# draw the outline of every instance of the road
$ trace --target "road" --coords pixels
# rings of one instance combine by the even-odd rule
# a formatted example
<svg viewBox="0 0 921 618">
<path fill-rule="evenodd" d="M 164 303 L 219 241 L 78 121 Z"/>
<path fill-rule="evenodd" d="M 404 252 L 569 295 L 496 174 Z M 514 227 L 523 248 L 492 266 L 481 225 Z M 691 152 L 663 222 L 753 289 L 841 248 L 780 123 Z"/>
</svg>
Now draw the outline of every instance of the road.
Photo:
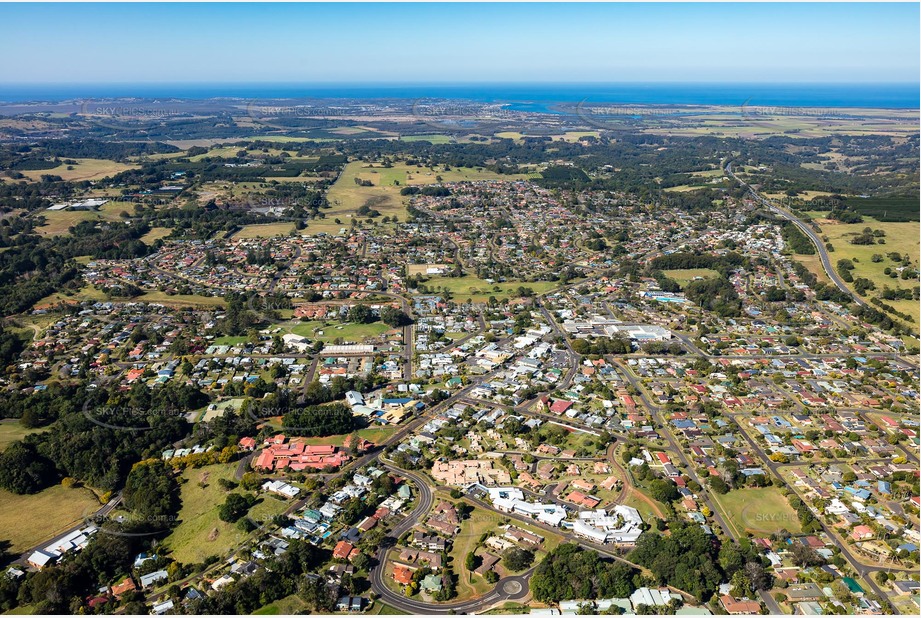
<svg viewBox="0 0 921 618">
<path fill-rule="evenodd" d="M 667 419 L 662 415 L 660 407 L 652 404 L 638 380 L 626 365 L 621 363 L 617 358 L 616 363 L 625 377 L 631 385 L 639 394 L 639 398 L 655 420 L 662 428 L 661 432 L 666 439 L 672 452 L 677 456 L 685 470 L 688 477 L 696 482 L 702 487 L 706 487 L 704 480 L 698 477 L 696 470 L 679 444 L 671 431 Z M 734 529 L 727 524 L 720 510 L 704 490 L 697 497 L 709 508 L 712 518 L 725 534 L 738 544 L 742 540 Z M 759 596 L 772 615 L 783 615 L 782 611 L 768 591 L 759 591 Z"/>
<path fill-rule="evenodd" d="M 416 488 L 416 506 L 387 536 L 377 555 L 377 563 L 369 573 L 371 587 L 383 602 L 402 611 L 417 614 L 440 614 L 477 613 L 486 610 L 497 603 L 524 599 L 529 593 L 528 581 L 534 569 L 521 574 L 500 579 L 493 590 L 477 598 L 453 603 L 432 603 L 408 598 L 390 589 L 384 580 L 384 574 L 387 556 L 392 549 L 396 540 L 413 528 L 430 509 L 433 502 L 433 493 L 426 481 L 420 475 L 384 463 L 384 468 L 413 482 Z"/>
<path fill-rule="evenodd" d="M 822 240 L 809 225 L 791 213 L 775 205 L 769 200 L 760 195 L 747 183 L 738 178 L 732 171 L 732 163 L 728 162 L 725 168 L 726 173 L 749 191 L 755 201 L 759 203 L 780 217 L 793 223 L 813 242 L 816 247 L 824 269 L 831 280 L 841 291 L 847 294 L 860 306 L 869 307 L 857 294 L 848 288 L 832 266 L 828 253 Z"/>
</svg>

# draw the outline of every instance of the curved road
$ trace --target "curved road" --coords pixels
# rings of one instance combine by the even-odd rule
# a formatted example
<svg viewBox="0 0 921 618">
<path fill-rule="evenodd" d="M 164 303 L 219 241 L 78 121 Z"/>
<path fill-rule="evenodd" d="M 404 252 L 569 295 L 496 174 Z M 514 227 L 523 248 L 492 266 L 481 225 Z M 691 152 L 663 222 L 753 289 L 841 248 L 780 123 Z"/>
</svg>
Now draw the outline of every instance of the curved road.
<svg viewBox="0 0 921 618">
<path fill-rule="evenodd" d="M 519 575 L 502 578 L 491 592 L 477 598 L 453 603 L 441 603 L 427 602 L 408 598 L 390 589 L 384 580 L 384 573 L 388 554 L 393 547 L 394 541 L 413 528 L 419 519 L 429 511 L 433 502 L 432 490 L 422 478 L 414 473 L 384 464 L 384 468 L 413 482 L 417 489 L 417 505 L 399 525 L 395 526 L 382 545 L 377 556 L 377 563 L 370 573 L 371 587 L 382 601 L 400 610 L 413 614 L 444 614 L 475 613 L 484 611 L 496 603 L 521 599 L 527 596 L 529 592 L 528 582 L 533 568 Z"/>
<path fill-rule="evenodd" d="M 841 291 L 847 294 L 860 306 L 869 307 L 857 294 L 848 288 L 832 266 L 828 253 L 823 242 L 810 226 L 788 211 L 776 206 L 756 192 L 750 185 L 737 177 L 732 170 L 732 163 L 728 162 L 725 168 L 726 173 L 750 192 L 755 201 L 761 204 L 780 217 L 793 223 L 813 242 L 816 247 L 824 269 L 831 280 Z"/>
</svg>

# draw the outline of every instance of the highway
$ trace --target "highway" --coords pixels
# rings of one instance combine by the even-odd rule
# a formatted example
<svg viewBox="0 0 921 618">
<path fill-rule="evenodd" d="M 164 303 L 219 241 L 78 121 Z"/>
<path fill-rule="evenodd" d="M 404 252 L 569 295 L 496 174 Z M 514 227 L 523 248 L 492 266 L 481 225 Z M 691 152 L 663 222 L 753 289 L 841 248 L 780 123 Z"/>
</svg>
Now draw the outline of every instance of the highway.
<svg viewBox="0 0 921 618">
<path fill-rule="evenodd" d="M 738 178 L 732 171 L 732 162 L 727 162 L 725 169 L 726 173 L 749 191 L 754 200 L 762 205 L 778 216 L 795 224 L 815 245 L 826 273 L 833 283 L 843 292 L 847 294 L 860 306 L 869 307 L 857 294 L 848 288 L 832 266 L 828 253 L 822 240 L 806 223 L 791 213 L 775 205 L 769 200 L 760 195 L 747 183 Z"/>
</svg>

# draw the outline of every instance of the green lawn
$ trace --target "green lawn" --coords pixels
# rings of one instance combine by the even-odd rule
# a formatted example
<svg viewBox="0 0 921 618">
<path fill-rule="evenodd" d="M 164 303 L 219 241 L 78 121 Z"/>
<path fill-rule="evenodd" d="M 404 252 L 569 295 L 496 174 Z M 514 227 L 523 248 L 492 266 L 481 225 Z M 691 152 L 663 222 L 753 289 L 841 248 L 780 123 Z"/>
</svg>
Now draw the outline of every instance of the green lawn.
<svg viewBox="0 0 921 618">
<path fill-rule="evenodd" d="M 456 301 L 461 302 L 468 300 L 475 302 L 485 302 L 489 296 L 494 296 L 498 299 L 508 298 L 517 296 L 517 287 L 523 287 L 530 288 L 536 294 L 542 294 L 557 287 L 560 283 L 548 281 L 524 282 L 515 281 L 490 284 L 484 280 L 472 275 L 466 275 L 462 277 L 435 276 L 427 279 L 423 284 L 427 290 L 438 292 L 448 290 Z"/>
<path fill-rule="evenodd" d="M 460 533 L 454 538 L 449 555 L 453 560 L 452 564 L 457 577 L 457 586 L 458 600 L 476 597 L 488 591 L 492 586 L 483 577 L 473 574 L 466 569 L 465 560 L 468 553 L 474 550 L 481 536 L 486 532 L 498 526 L 502 519 L 501 515 L 475 507 L 470 517 L 462 523 Z"/>
<path fill-rule="evenodd" d="M 220 336 L 222 337 L 215 338 L 212 343 L 215 345 L 235 345 L 246 342 L 249 338 L 245 336 Z"/>
<path fill-rule="evenodd" d="M 714 278 L 719 277 L 719 273 L 711 269 L 705 268 L 697 268 L 695 269 L 686 269 L 664 270 L 663 274 L 683 286 L 694 280 L 696 277 L 707 278 Z"/>
<path fill-rule="evenodd" d="M 307 608 L 306 603 L 299 598 L 296 594 L 292 594 L 259 609 L 253 612 L 253 615 L 292 615 L 300 613 Z"/>
<path fill-rule="evenodd" d="M 778 488 L 772 487 L 765 488 L 750 488 L 734 490 L 724 495 L 711 493 L 726 515 L 730 524 L 740 532 L 749 532 L 759 535 L 768 535 L 784 529 L 792 533 L 801 533 L 801 528 L 797 514 Z"/>
<path fill-rule="evenodd" d="M 60 485 L 55 485 L 35 494 L 29 495 L 17 495 L 0 489 L 0 539 L 11 542 L 10 553 L 23 552 L 47 540 L 84 520 L 101 506 L 95 494 L 89 488 L 65 488 Z"/>
<path fill-rule="evenodd" d="M 390 330 L 391 327 L 381 322 L 375 322 L 368 324 L 346 323 L 314 321 L 294 322 L 289 325 L 280 325 L 285 331 L 315 340 L 319 340 L 329 344 L 339 337 L 344 341 L 361 341 L 367 338 L 376 337 Z M 322 330 L 322 335 L 316 334 Z"/>
<path fill-rule="evenodd" d="M 279 223 L 256 224 L 244 226 L 232 236 L 236 239 L 247 239 L 268 237 L 281 236 L 286 236 L 293 232 L 295 227 L 293 222 L 277 222 Z"/>
<path fill-rule="evenodd" d="M 228 493 L 217 483 L 221 478 L 233 480 L 237 462 L 226 463 L 185 470 L 182 475 L 184 482 L 181 488 L 182 507 L 178 515 L 179 523 L 162 544 L 170 548 L 175 559 L 185 564 L 196 563 L 211 555 L 223 555 L 243 542 L 247 535 L 232 524 L 220 520 L 218 516 L 219 507 L 225 500 Z M 290 503 L 262 494 L 262 501 L 250 510 L 249 516 L 259 523 L 285 510 Z M 204 488 L 199 484 L 204 481 Z"/>
</svg>

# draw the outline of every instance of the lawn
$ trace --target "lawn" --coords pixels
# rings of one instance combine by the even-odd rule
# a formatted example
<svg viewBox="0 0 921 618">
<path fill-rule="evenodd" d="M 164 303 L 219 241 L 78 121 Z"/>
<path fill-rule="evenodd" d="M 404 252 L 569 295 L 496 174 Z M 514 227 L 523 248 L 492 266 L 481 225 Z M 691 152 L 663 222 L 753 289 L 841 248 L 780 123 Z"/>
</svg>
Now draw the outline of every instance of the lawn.
<svg viewBox="0 0 921 618">
<path fill-rule="evenodd" d="M 458 601 L 479 596 L 493 587 L 483 577 L 473 574 L 466 569 L 465 560 L 467 554 L 475 549 L 481 536 L 486 532 L 493 529 L 500 524 L 502 518 L 500 514 L 480 508 L 475 507 L 468 520 L 463 521 L 460 533 L 454 537 L 449 555 L 453 560 L 452 564 L 457 576 L 457 585 Z"/>
<path fill-rule="evenodd" d="M 380 445 L 392 435 L 399 428 L 396 426 L 374 426 L 358 430 L 356 433 L 360 438 L 368 440 L 376 445 Z M 327 445 L 344 446 L 345 441 L 351 434 L 336 435 L 320 437 L 311 437 L 302 439 L 306 444 L 313 445 Z"/>
<path fill-rule="evenodd" d="M 70 304 L 86 301 L 106 301 L 108 298 L 105 293 L 90 285 L 81 288 L 75 293 L 69 293 L 56 292 L 42 299 L 35 303 L 34 308 L 46 308 L 54 306 L 62 302 Z"/>
<path fill-rule="evenodd" d="M 156 241 L 164 238 L 173 232 L 172 228 L 164 227 L 154 227 L 146 234 L 141 237 L 141 241 L 149 245 Z"/>
<path fill-rule="evenodd" d="M 748 488 L 735 490 L 723 495 L 712 494 L 726 515 L 729 523 L 740 532 L 749 532 L 759 535 L 768 535 L 784 529 L 792 533 L 801 533 L 801 528 L 797 514 L 780 491 L 774 487 L 765 488 Z"/>
<path fill-rule="evenodd" d="M 220 336 L 222 337 L 215 338 L 212 343 L 215 345 L 227 345 L 231 346 L 246 342 L 249 338 L 246 336 Z"/>
<path fill-rule="evenodd" d="M 392 329 L 391 327 L 381 322 L 375 322 L 368 324 L 327 322 L 317 321 L 310 321 L 306 322 L 293 322 L 288 325 L 278 325 L 288 332 L 312 339 L 330 343 L 338 339 L 345 341 L 362 341 L 367 338 L 376 337 Z M 316 333 L 313 329 L 319 329 Z"/>
<path fill-rule="evenodd" d="M 18 422 L 14 420 L 0 422 L 0 452 L 6 449 L 9 444 L 22 439 L 29 434 L 41 431 L 41 428 L 25 428 Z"/>
<path fill-rule="evenodd" d="M 307 609 L 306 603 L 299 598 L 296 594 L 292 594 L 259 609 L 253 612 L 253 615 L 293 615 L 298 614 Z"/>
<path fill-rule="evenodd" d="M 143 302 L 161 304 L 169 306 L 185 306 L 209 308 L 224 306 L 224 300 L 220 297 L 196 295 L 186 295 L 178 294 L 170 295 L 160 291 L 152 291 L 132 299 L 136 302 Z"/>
<path fill-rule="evenodd" d="M 293 232 L 295 227 L 293 222 L 280 222 L 276 223 L 260 224 L 247 225 L 233 235 L 233 239 L 244 239 L 261 238 L 279 236 L 286 236 Z"/>
<path fill-rule="evenodd" d="M 218 516 L 219 507 L 225 500 L 228 493 L 218 483 L 220 478 L 232 480 L 237 466 L 237 462 L 218 464 L 184 471 L 182 477 L 184 481 L 181 488 L 182 506 L 178 516 L 179 523 L 162 543 L 171 549 L 174 559 L 186 564 L 196 563 L 211 555 L 223 555 L 241 544 L 247 536 L 233 524 L 222 521 Z M 288 507 L 288 503 L 267 495 L 261 495 L 262 501 L 250 510 L 249 516 L 259 524 L 273 515 L 281 513 Z M 199 484 L 204 480 L 204 488 Z"/>
<path fill-rule="evenodd" d="M 715 278 L 719 277 L 719 273 L 711 269 L 705 268 L 697 268 L 693 269 L 684 269 L 666 270 L 662 272 L 669 278 L 684 286 L 696 278 Z"/>
<path fill-rule="evenodd" d="M 10 553 L 24 552 L 81 522 L 101 506 L 95 494 L 89 488 L 64 488 L 60 484 L 31 495 L 16 495 L 0 489 L 0 540 L 8 540 L 11 544 Z"/>
<path fill-rule="evenodd" d="M 513 297 L 517 296 L 517 288 L 521 286 L 532 289 L 535 294 L 542 294 L 557 287 L 559 283 L 550 281 L 522 282 L 516 281 L 491 284 L 484 280 L 472 275 L 468 275 L 461 277 L 453 277 L 437 276 L 429 278 L 423 284 L 428 290 L 439 291 L 449 291 L 456 301 L 462 302 L 468 300 L 475 302 L 486 302 L 489 296 L 494 296 L 498 299 Z"/>
</svg>

